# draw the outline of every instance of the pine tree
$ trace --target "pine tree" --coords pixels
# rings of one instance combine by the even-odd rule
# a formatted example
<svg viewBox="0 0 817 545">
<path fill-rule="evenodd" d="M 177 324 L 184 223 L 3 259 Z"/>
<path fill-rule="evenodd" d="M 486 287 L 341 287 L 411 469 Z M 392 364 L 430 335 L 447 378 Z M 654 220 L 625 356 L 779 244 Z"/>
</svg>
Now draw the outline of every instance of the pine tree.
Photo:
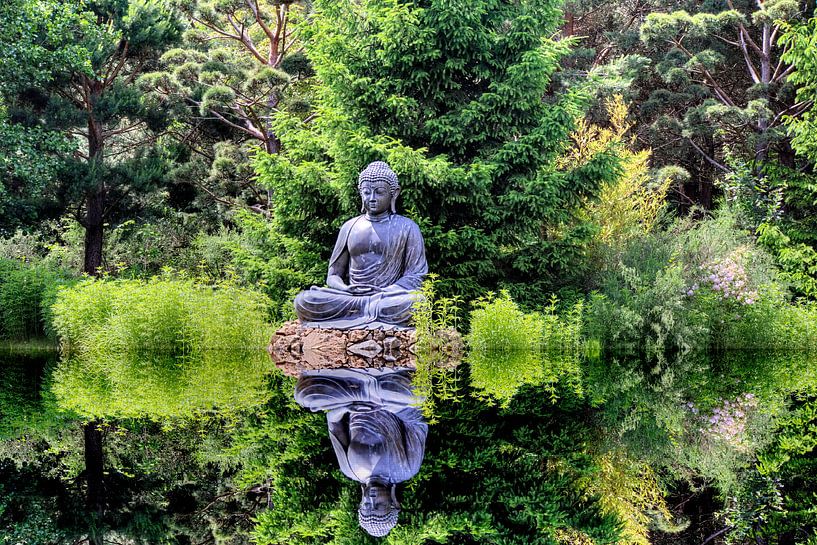
<svg viewBox="0 0 817 545">
<path fill-rule="evenodd" d="M 163 0 L 87 0 L 79 3 L 56 0 L 33 1 L 23 0 L 17 3 L 21 10 L 0 28 L 4 59 L 3 72 L 15 73 L 15 67 L 23 69 L 13 82 L 2 87 L 4 105 L 11 119 L 31 134 L 38 130 L 59 131 L 78 144 L 71 154 L 54 153 L 66 166 L 62 171 L 66 202 L 76 206 L 74 212 L 85 229 L 84 272 L 97 275 L 103 263 L 103 238 L 105 225 L 117 211 L 128 210 L 135 197 L 159 183 L 162 172 L 162 159 L 149 145 L 166 122 L 164 112 L 142 98 L 134 83 L 136 78 L 154 63 L 163 50 L 175 43 L 181 37 L 181 23 Z M 83 426 L 87 508 L 92 522 L 88 541 L 101 544 L 103 531 L 99 527 L 106 509 L 103 438 L 100 422 L 92 420 Z"/>
<path fill-rule="evenodd" d="M 309 109 L 307 79 L 313 74 L 296 30 L 308 11 L 308 1 L 237 0 L 225 1 L 200 0 L 181 5 L 190 27 L 185 33 L 183 43 L 163 54 L 157 71 L 144 74 L 139 80 L 139 86 L 163 104 L 174 105 L 179 115 L 171 136 L 190 154 L 186 167 L 177 170 L 179 181 L 198 187 L 207 200 L 226 208 L 245 203 L 258 212 L 269 208 L 269 194 L 258 187 L 249 157 L 257 146 L 272 154 L 279 152 L 280 141 L 270 120 L 277 111 L 304 112 Z"/>
<path fill-rule="evenodd" d="M 116 217 L 114 213 L 133 207 L 134 198 L 160 183 L 163 160 L 151 145 L 167 121 L 164 111 L 142 97 L 134 83 L 139 75 L 150 68 L 165 49 L 177 42 L 181 35 L 181 23 L 163 0 L 89 0 L 78 3 L 52 0 L 43 2 L 22 2 L 23 11 L 14 24 L 2 27 L 4 53 L 23 52 L 20 64 L 42 63 L 51 70 L 28 71 L 35 77 L 15 82 L 13 87 L 4 89 L 4 100 L 10 120 L 31 129 L 37 128 L 64 133 L 78 144 L 72 153 L 59 155 L 65 163 L 64 193 L 85 230 L 84 272 L 96 275 L 103 263 L 102 247 L 105 223 Z"/>
<path fill-rule="evenodd" d="M 371 0 L 362 2 L 318 0 L 305 31 L 307 53 L 318 76 L 316 115 L 307 120 L 280 114 L 275 122 L 282 142 L 282 155 L 261 154 L 256 164 L 260 180 L 274 191 L 274 222 L 283 234 L 302 237 L 329 251 L 341 221 L 356 213 L 356 175 L 369 161 L 387 160 L 402 180 L 402 209 L 416 220 L 424 233 L 431 270 L 441 275 L 445 290 L 471 296 L 501 284 L 511 289 L 519 300 L 534 304 L 543 301 L 544 290 L 557 286 L 589 229 L 563 230 L 582 200 L 593 195 L 601 182 L 617 174 L 617 162 L 606 150 L 576 169 L 560 170 L 556 164 L 585 99 L 579 91 L 552 92 L 551 80 L 571 42 L 551 39 L 561 20 L 557 2 L 551 0 L 507 1 Z"/>
</svg>

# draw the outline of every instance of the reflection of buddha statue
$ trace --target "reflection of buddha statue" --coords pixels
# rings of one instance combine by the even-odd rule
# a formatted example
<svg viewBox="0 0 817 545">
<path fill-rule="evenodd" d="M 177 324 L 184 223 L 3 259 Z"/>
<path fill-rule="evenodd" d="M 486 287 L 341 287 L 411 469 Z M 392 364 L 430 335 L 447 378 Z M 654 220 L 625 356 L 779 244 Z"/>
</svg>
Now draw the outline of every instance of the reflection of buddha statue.
<svg viewBox="0 0 817 545">
<path fill-rule="evenodd" d="M 363 495 L 359 508 L 359 523 L 368 533 L 377 537 L 386 535 L 396 523 L 400 507 L 396 497 L 396 484 L 409 479 L 417 473 L 423 458 L 428 427 L 416 405 L 420 401 L 411 390 L 411 371 L 405 368 L 383 369 L 356 369 L 343 368 L 304 372 L 296 385 L 295 400 L 302 406 L 315 411 L 326 410 L 330 437 L 341 470 L 345 476 L 363 484 Z"/>
<path fill-rule="evenodd" d="M 298 294 L 295 300 L 295 310 L 303 325 L 336 329 L 375 328 L 385 326 L 407 326 L 416 295 L 411 292 L 418 289 L 427 271 L 423 239 L 418 227 L 412 220 L 395 213 L 395 203 L 400 191 L 397 177 L 385 162 L 378 161 L 370 164 L 359 176 L 358 186 L 364 214 L 348 220 L 342 227 L 330 259 L 326 287 L 314 287 Z"/>
</svg>

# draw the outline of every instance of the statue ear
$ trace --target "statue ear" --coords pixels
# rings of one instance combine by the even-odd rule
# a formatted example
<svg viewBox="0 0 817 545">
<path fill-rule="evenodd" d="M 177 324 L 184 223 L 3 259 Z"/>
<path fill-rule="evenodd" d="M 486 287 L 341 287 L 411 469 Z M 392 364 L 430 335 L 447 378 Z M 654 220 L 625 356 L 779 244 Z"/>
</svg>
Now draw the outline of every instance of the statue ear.
<svg viewBox="0 0 817 545">
<path fill-rule="evenodd" d="M 392 505 L 398 509 L 402 508 L 401 507 L 396 495 L 396 484 L 392 484 L 390 490 Z"/>
<path fill-rule="evenodd" d="M 391 212 L 392 214 L 396 214 L 396 202 L 398 197 L 400 193 L 400 189 L 399 188 L 393 193 L 391 201 Z"/>
</svg>

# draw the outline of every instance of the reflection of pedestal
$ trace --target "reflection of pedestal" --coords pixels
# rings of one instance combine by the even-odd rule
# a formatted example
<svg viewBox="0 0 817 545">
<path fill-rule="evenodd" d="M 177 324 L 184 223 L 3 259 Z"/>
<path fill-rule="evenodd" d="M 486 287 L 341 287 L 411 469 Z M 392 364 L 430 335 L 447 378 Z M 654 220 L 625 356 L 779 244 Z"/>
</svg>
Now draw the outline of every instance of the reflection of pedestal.
<svg viewBox="0 0 817 545">
<path fill-rule="evenodd" d="M 370 330 L 356 329 L 348 330 L 326 329 L 303 327 L 297 320 L 286 323 L 276 332 L 271 340 L 268 350 L 275 364 L 286 374 L 294 376 L 305 370 L 328 369 L 347 367 L 357 368 L 414 367 L 416 362 L 415 351 L 416 335 L 414 329 Z"/>
</svg>

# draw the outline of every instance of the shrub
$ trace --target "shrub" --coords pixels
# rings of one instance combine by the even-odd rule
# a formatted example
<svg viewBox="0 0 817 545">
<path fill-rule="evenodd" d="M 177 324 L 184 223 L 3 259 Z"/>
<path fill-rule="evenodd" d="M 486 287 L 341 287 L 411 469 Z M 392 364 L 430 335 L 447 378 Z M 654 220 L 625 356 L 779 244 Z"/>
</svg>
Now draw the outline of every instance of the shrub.
<svg viewBox="0 0 817 545">
<path fill-rule="evenodd" d="M 423 399 L 422 411 L 431 424 L 435 422 L 434 407 L 439 401 L 455 401 L 459 399 L 458 369 L 463 357 L 463 344 L 456 327 L 458 323 L 459 298 L 438 297 L 435 291 L 436 275 L 431 274 L 421 287 L 420 296 L 413 306 L 412 323 L 416 331 L 416 367 L 413 379 L 413 386 L 415 394 Z"/>
<path fill-rule="evenodd" d="M 470 366 L 471 384 L 475 389 L 478 396 L 490 402 L 497 401 L 505 407 L 523 385 L 546 385 L 552 401 L 556 400 L 555 384 L 561 380 L 565 381 L 577 395 L 581 394 L 579 364 L 582 303 L 575 305 L 564 318 L 556 315 L 556 300 L 552 299 L 544 315 L 538 313 L 528 314 L 521 311 L 508 293 L 503 291 L 497 297 L 490 295 L 475 302 L 475 310 L 471 312 L 470 331 L 466 338 L 469 351 L 466 359 Z"/>
<path fill-rule="evenodd" d="M 775 319 L 775 309 L 786 306 L 785 288 L 778 278 L 770 257 L 754 243 L 750 235 L 737 226 L 737 218 L 727 207 L 714 216 L 699 221 L 679 220 L 670 230 L 632 238 L 619 247 L 611 246 L 606 249 L 604 261 L 596 274 L 595 284 L 598 290 L 592 299 L 586 331 L 588 336 L 600 339 L 605 345 L 630 354 L 646 354 L 651 360 L 662 360 L 668 354 L 728 346 L 737 343 L 741 327 L 736 325 L 749 313 L 771 321 Z"/>
<path fill-rule="evenodd" d="M 264 298 L 259 294 L 227 285 L 215 287 L 198 284 L 190 279 L 165 277 L 146 280 L 86 280 L 72 288 L 61 291 L 54 306 L 54 323 L 67 357 L 55 372 L 54 392 L 60 405 L 88 417 L 110 416 L 127 417 L 147 416 L 157 418 L 183 415 L 218 407 L 248 406 L 258 402 L 264 373 L 270 366 L 264 347 L 271 333 L 264 319 Z"/>
<path fill-rule="evenodd" d="M 54 333 L 50 325 L 50 306 L 60 286 L 72 284 L 74 281 L 67 271 L 36 262 L 32 264 L 8 259 L 0 258 L 0 339 L 25 340 L 44 335 L 54 339 Z"/>
</svg>

